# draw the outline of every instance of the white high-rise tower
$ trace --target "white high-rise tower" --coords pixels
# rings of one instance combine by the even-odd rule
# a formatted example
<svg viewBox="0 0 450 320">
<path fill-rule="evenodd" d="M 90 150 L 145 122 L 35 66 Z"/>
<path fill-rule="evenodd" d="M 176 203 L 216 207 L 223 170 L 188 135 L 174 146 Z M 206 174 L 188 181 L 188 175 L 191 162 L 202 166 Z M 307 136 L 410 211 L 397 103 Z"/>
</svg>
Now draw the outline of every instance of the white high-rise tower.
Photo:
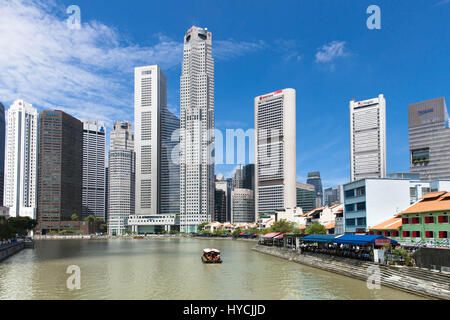
<svg viewBox="0 0 450 320">
<path fill-rule="evenodd" d="M 179 126 L 179 119 L 167 109 L 167 82 L 166 77 L 158 65 L 135 67 L 135 107 L 134 111 L 135 121 L 136 184 L 135 191 L 135 215 L 128 218 L 128 224 L 134 232 L 143 233 L 161 231 L 163 227 L 167 231 L 175 224 L 179 213 L 179 174 L 178 157 L 172 157 L 173 149 L 177 146 L 179 141 L 177 137 Z"/>
<path fill-rule="evenodd" d="M 382 93 L 377 98 L 361 101 L 350 100 L 350 153 L 351 181 L 367 178 L 386 178 L 386 102 Z"/>
<path fill-rule="evenodd" d="M 182 68 L 180 96 L 180 215 L 180 230 L 186 232 L 196 232 L 199 224 L 210 221 L 214 213 L 214 161 L 213 157 L 214 147 L 214 61 L 212 57 L 212 34 L 207 29 L 194 26 L 187 31 L 184 40 L 184 52 Z"/>
<path fill-rule="evenodd" d="M 8 125 L 6 167 L 6 171 L 5 206 L 10 207 L 10 217 L 27 216 L 36 220 L 37 188 L 37 161 L 38 147 L 37 143 L 38 127 L 38 114 L 37 109 L 30 104 L 22 100 L 16 100 L 8 111 Z"/>
<path fill-rule="evenodd" d="M 293 89 L 286 89 L 256 97 L 254 102 L 255 106 L 255 196 L 256 218 L 261 213 L 267 213 L 274 211 L 288 209 L 292 209 L 296 207 L 296 91 Z"/>
</svg>

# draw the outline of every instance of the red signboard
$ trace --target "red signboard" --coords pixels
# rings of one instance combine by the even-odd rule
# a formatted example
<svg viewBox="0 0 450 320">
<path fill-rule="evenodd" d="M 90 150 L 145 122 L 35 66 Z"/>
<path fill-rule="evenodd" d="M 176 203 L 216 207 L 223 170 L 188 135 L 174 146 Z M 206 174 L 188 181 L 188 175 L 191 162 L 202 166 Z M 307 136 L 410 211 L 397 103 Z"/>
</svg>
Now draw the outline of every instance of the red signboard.
<svg viewBox="0 0 450 320">
<path fill-rule="evenodd" d="M 375 245 L 380 246 L 387 244 L 390 244 L 391 242 L 391 240 L 389 239 L 375 239 Z"/>
</svg>

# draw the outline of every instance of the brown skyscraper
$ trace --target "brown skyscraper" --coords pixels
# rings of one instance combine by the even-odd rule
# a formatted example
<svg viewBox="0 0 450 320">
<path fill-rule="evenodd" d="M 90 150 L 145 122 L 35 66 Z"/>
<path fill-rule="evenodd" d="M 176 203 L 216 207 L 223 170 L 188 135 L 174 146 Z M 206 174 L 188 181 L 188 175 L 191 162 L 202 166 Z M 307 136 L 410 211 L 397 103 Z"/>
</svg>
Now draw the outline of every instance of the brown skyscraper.
<svg viewBox="0 0 450 320">
<path fill-rule="evenodd" d="M 71 216 L 75 214 L 81 217 L 82 203 L 82 179 L 83 147 L 83 125 L 81 121 L 61 111 L 42 111 L 40 115 L 39 169 L 38 180 L 38 233 L 46 234 L 51 231 L 58 231 L 67 229 L 80 230 L 86 223 L 82 221 L 72 221 Z"/>
</svg>

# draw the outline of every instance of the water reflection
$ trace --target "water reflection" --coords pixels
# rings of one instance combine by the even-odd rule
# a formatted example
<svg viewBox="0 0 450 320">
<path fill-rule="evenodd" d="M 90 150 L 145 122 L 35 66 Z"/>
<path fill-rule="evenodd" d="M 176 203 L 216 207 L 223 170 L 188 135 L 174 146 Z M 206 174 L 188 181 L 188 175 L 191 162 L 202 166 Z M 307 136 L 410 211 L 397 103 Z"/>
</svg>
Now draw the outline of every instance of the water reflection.
<svg viewBox="0 0 450 320">
<path fill-rule="evenodd" d="M 0 299 L 208 299 L 255 299 L 260 300 L 275 299 L 424 299 L 401 291 L 383 287 L 379 290 L 369 290 L 364 282 L 309 267 L 252 251 L 253 242 L 222 240 L 174 239 L 125 240 L 104 241 L 92 240 L 70 240 L 38 241 L 35 250 L 24 250 L 18 254 L 0 263 Z M 66 286 L 66 281 L 69 276 L 66 272 L 68 265 L 78 265 L 81 269 L 81 290 L 70 291 Z M 200 258 L 201 250 L 206 247 L 215 247 L 222 251 L 223 264 L 202 264 Z"/>
</svg>

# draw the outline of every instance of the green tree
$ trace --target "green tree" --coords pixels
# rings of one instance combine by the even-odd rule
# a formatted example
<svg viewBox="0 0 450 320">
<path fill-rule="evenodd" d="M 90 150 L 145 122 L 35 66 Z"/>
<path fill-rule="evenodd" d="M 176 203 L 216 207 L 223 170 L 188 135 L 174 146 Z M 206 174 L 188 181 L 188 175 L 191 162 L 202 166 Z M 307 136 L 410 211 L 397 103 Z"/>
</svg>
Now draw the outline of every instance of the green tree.
<svg viewBox="0 0 450 320">
<path fill-rule="evenodd" d="M 73 215 L 72 213 L 71 220 L 74 221 L 78 221 L 79 220 L 79 216 L 78 215 L 74 213 Z"/>
<path fill-rule="evenodd" d="M 307 235 L 314 234 L 326 234 L 326 230 L 324 226 L 317 222 L 315 222 L 315 223 L 311 225 L 306 228 L 306 233 Z"/>
<path fill-rule="evenodd" d="M 202 232 L 203 228 L 208 224 L 208 222 L 204 222 L 200 224 L 200 226 L 199 224 L 197 228 L 197 232 L 200 232 L 198 233 Z"/>
<path fill-rule="evenodd" d="M 236 229 L 233 231 L 232 236 L 233 238 L 237 238 L 239 235 L 239 234 L 243 232 L 242 229 L 238 228 L 239 229 Z"/>
<path fill-rule="evenodd" d="M 86 217 L 85 216 L 84 221 L 89 222 L 95 222 L 96 218 L 95 216 L 91 215 L 90 215 Z"/>
<path fill-rule="evenodd" d="M 16 234 L 14 230 L 9 225 L 5 217 L 0 217 L 0 240 L 5 240 L 13 238 Z"/>
<path fill-rule="evenodd" d="M 13 231 L 21 236 L 23 236 L 27 235 L 29 231 L 33 230 L 37 224 L 37 221 L 28 217 L 12 217 L 7 220 L 8 224 Z"/>
<path fill-rule="evenodd" d="M 270 229 L 270 232 L 278 232 L 283 233 L 294 232 L 296 229 L 295 223 L 284 220 L 279 220 L 274 223 Z"/>
</svg>

